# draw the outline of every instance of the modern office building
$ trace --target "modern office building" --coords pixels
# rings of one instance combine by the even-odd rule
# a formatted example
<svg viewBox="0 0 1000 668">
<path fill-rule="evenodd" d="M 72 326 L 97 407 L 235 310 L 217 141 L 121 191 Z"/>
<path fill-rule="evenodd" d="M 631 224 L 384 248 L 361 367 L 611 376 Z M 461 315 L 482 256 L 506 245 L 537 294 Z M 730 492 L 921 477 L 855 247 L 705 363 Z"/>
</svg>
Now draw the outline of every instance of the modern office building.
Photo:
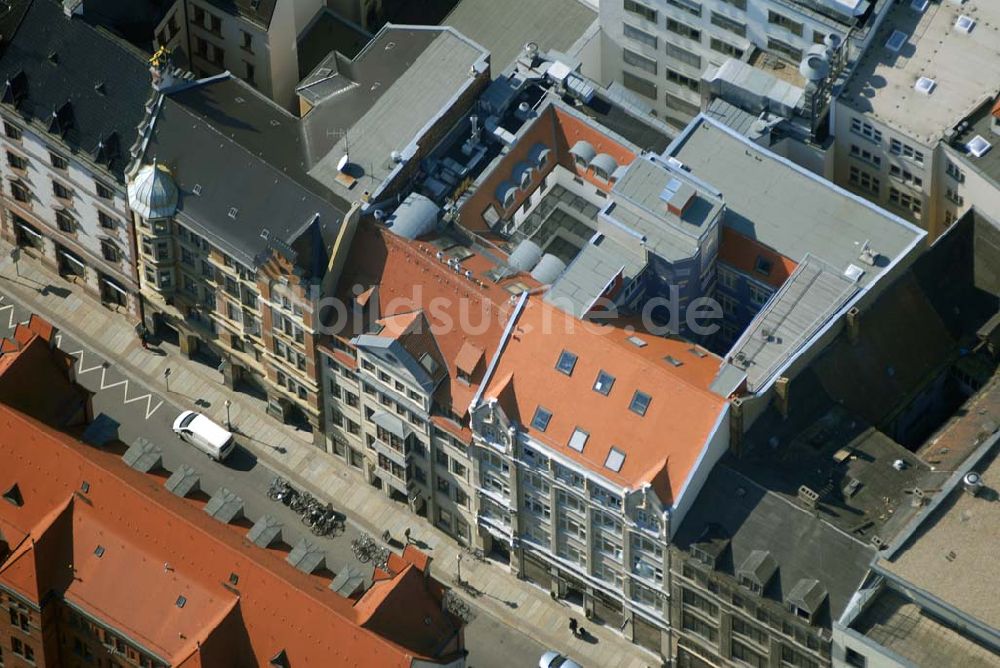
<svg viewBox="0 0 1000 668">
<path fill-rule="evenodd" d="M 675 127 L 682 127 L 702 110 L 702 75 L 710 68 L 718 68 L 731 58 L 740 61 L 790 84 L 805 88 L 806 82 L 799 68 L 804 58 L 816 47 L 832 46 L 836 50 L 844 49 L 844 60 L 851 61 L 867 47 L 873 27 L 878 25 L 893 3 L 886 0 L 871 2 L 831 0 L 703 0 L 624 0 L 620 2 L 601 2 L 600 21 L 602 32 L 602 80 L 615 82 L 652 105 L 657 115 Z"/>
<path fill-rule="evenodd" d="M 963 3 L 945 2 L 909 2 L 896 4 L 835 103 L 832 131 L 836 139 L 834 181 L 928 230 L 933 240 L 981 197 L 985 208 L 996 201 L 995 185 L 982 194 L 979 179 L 973 179 L 967 187 L 963 181 L 965 161 L 974 165 L 988 156 L 998 137 L 989 118 L 1000 87 L 994 74 L 1000 66 L 991 27 L 1000 21 L 1000 10 L 994 2 L 975 0 Z"/>
<path fill-rule="evenodd" d="M 36 259 L 125 317 L 138 321 L 140 310 L 135 266 L 136 248 L 125 197 L 125 171 L 137 126 L 142 120 L 148 88 L 144 55 L 123 41 L 64 12 L 61 4 L 52 0 L 16 0 L 4 8 L 0 23 L 0 78 L 5 82 L 0 108 L 3 125 L 3 219 L 0 234 L 24 254 Z"/>
</svg>

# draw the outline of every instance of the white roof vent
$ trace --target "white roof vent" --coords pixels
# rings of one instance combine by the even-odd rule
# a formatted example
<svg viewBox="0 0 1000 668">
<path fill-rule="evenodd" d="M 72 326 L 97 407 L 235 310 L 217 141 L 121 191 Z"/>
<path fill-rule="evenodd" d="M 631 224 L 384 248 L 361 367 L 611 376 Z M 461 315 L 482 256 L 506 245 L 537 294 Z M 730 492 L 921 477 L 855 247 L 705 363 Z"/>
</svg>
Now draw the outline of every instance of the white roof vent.
<svg viewBox="0 0 1000 668">
<path fill-rule="evenodd" d="M 991 148 L 992 145 L 986 139 L 980 135 L 976 135 L 973 139 L 968 142 L 965 146 L 969 153 L 975 157 L 979 158 L 986 154 Z"/>
<path fill-rule="evenodd" d="M 885 44 L 886 48 L 896 53 L 898 53 L 907 40 L 907 34 L 898 30 L 894 30 Z"/>
<path fill-rule="evenodd" d="M 862 268 L 857 266 L 853 264 L 849 264 L 848 268 L 844 271 L 844 275 L 851 280 L 856 282 L 863 276 L 865 272 Z"/>
<path fill-rule="evenodd" d="M 922 13 L 924 11 L 925 11 L 929 4 L 929 0 L 911 0 L 910 6 L 914 11 Z"/>
<path fill-rule="evenodd" d="M 915 90 L 925 95 L 930 95 L 935 87 L 936 85 L 935 80 L 930 78 L 921 76 L 916 82 L 914 86 Z"/>
<path fill-rule="evenodd" d="M 969 34 L 977 22 L 972 17 L 963 14 L 959 16 L 954 25 L 957 30 L 966 34 Z"/>
</svg>

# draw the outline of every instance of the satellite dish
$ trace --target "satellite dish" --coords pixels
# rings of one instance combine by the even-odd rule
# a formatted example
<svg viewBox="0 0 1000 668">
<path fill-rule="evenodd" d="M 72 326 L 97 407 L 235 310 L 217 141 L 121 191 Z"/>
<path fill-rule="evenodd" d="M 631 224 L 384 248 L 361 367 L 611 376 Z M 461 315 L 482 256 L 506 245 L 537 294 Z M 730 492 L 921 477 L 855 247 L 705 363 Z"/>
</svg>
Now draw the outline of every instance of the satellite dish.
<svg viewBox="0 0 1000 668">
<path fill-rule="evenodd" d="M 349 163 L 349 157 L 346 153 L 345 155 L 341 157 L 337 164 L 338 171 L 343 172 Z"/>
</svg>

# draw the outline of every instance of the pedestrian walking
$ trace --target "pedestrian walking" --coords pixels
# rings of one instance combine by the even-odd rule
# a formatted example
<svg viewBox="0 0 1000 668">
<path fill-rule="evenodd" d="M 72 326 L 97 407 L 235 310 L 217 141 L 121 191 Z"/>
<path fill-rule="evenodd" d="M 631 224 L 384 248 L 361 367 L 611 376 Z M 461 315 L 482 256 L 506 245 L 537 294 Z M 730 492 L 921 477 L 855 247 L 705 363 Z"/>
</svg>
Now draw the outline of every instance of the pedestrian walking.
<svg viewBox="0 0 1000 668">
<path fill-rule="evenodd" d="M 578 622 L 575 618 L 571 617 L 569 620 L 569 628 L 575 638 L 578 634 L 578 629 L 579 627 Z"/>
<path fill-rule="evenodd" d="M 411 543 L 411 532 L 410 528 L 406 528 L 404 531 L 404 536 L 406 541 L 406 545 Z"/>
</svg>

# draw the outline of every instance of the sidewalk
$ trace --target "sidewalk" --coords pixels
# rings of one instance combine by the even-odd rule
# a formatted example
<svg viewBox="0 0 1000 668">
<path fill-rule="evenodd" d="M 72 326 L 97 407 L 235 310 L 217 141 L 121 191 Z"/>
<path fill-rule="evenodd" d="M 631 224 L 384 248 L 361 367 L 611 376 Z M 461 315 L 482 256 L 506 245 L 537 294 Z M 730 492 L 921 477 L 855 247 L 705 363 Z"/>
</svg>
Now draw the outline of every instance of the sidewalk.
<svg viewBox="0 0 1000 668">
<path fill-rule="evenodd" d="M 474 603 L 492 617 L 520 631 L 547 647 L 563 652 L 586 665 L 629 668 L 659 665 L 658 658 L 624 639 L 617 632 L 585 621 L 581 610 L 551 599 L 547 592 L 514 577 L 502 565 L 473 561 L 450 537 L 369 486 L 336 460 L 312 445 L 311 434 L 300 432 L 265 415 L 266 401 L 224 387 L 219 371 L 184 357 L 174 345 L 161 345 L 163 355 L 142 349 L 131 322 L 105 308 L 30 259 L 21 259 L 18 278 L 9 255 L 10 245 L 0 241 L 0 292 L 11 294 L 57 326 L 89 345 L 95 352 L 114 362 L 115 366 L 170 401 L 192 409 L 198 399 L 210 402 L 209 414 L 221 423 L 225 423 L 225 400 L 231 400 L 230 415 L 233 426 L 243 437 L 240 441 L 266 465 L 301 482 L 332 501 L 359 527 L 378 537 L 387 529 L 399 540 L 408 527 L 415 539 L 427 544 L 427 552 L 434 558 L 431 574 L 450 587 L 455 581 L 458 555 L 463 554 L 462 578 L 482 593 Z M 568 617 L 575 616 L 598 642 L 594 644 L 573 637 L 568 629 Z M 168 393 L 163 371 L 170 369 Z M 59 289 L 40 293 L 47 284 Z"/>
</svg>

